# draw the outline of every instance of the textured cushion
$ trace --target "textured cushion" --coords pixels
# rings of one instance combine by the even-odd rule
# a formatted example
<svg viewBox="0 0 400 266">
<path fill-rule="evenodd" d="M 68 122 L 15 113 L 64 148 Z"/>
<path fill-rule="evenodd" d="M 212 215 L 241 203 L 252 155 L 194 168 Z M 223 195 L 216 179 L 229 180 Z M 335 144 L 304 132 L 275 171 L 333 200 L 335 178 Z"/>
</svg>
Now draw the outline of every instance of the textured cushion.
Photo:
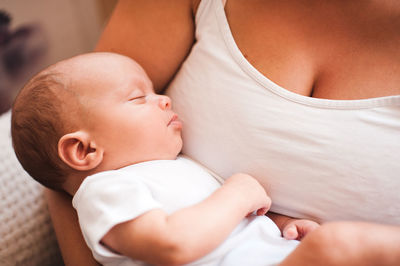
<svg viewBox="0 0 400 266">
<path fill-rule="evenodd" d="M 23 170 L 16 157 L 12 149 L 10 133 L 10 111 L 0 116 L 0 265 L 4 266 L 19 265 L 38 265 L 42 266 L 47 265 L 63 265 L 46 204 L 43 195 L 43 187 L 35 181 Z"/>
</svg>

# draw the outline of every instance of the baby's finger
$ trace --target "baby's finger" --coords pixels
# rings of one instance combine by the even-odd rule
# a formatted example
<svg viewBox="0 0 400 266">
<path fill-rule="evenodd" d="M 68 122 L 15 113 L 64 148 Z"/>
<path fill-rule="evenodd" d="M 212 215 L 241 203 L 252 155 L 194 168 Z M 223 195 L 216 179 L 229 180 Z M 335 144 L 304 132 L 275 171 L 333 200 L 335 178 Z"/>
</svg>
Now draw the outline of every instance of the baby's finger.
<svg viewBox="0 0 400 266">
<path fill-rule="evenodd" d="M 298 231 L 296 225 L 292 224 L 294 225 L 286 226 L 288 227 L 284 228 L 283 235 L 284 238 L 290 240 L 296 240 L 298 237 Z"/>
</svg>

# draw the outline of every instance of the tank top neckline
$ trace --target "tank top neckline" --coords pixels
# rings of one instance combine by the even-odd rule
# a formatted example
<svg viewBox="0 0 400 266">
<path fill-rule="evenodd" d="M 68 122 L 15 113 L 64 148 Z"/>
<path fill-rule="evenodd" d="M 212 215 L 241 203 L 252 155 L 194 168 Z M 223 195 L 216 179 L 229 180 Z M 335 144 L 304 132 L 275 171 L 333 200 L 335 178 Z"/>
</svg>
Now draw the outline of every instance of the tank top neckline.
<svg viewBox="0 0 400 266">
<path fill-rule="evenodd" d="M 396 95 L 354 100 L 339 100 L 315 98 L 298 94 L 290 91 L 280 86 L 265 76 L 254 67 L 242 54 L 235 41 L 226 16 L 224 8 L 225 0 L 211 0 L 214 6 L 215 14 L 219 29 L 221 33 L 227 49 L 234 60 L 245 73 L 263 87 L 267 90 L 291 102 L 317 108 L 340 109 L 363 109 L 379 107 L 394 106 L 400 105 L 400 95 Z M 201 8 L 200 7 L 196 15 L 196 21 L 199 21 L 202 12 L 199 12 Z M 206 0 L 202 0 L 200 5 L 204 5 Z"/>
</svg>

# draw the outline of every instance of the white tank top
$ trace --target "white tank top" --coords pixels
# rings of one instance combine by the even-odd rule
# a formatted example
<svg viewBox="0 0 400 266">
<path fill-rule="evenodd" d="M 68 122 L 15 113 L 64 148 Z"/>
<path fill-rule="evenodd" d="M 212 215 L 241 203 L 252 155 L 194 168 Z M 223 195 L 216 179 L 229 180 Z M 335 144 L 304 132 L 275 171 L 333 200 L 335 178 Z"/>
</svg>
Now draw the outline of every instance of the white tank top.
<svg viewBox="0 0 400 266">
<path fill-rule="evenodd" d="M 183 121 L 184 154 L 200 162 L 224 178 L 238 172 L 245 172 L 257 178 L 267 190 L 273 201 L 272 211 L 292 216 L 313 218 L 321 221 L 336 220 L 363 220 L 395 224 L 400 224 L 400 95 L 360 100 L 330 100 L 307 97 L 293 93 L 279 86 L 264 76 L 245 59 L 236 45 L 229 27 L 221 0 L 201 0 L 196 17 L 196 44 L 167 91 L 173 102 L 173 107 Z"/>
</svg>

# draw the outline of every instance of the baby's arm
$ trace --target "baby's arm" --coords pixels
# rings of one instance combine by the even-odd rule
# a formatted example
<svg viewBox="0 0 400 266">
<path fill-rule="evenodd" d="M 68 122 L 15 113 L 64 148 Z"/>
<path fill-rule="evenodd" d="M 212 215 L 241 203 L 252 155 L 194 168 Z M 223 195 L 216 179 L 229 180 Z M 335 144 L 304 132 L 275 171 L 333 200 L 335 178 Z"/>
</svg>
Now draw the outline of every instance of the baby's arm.
<svg viewBox="0 0 400 266">
<path fill-rule="evenodd" d="M 283 237 L 290 240 L 301 240 L 309 233 L 313 231 L 320 226 L 319 224 L 314 221 L 309 220 L 305 219 L 298 219 L 270 212 L 266 215 L 273 220 L 279 228 L 282 233 Z"/>
<path fill-rule="evenodd" d="M 177 211 L 170 215 L 159 209 L 150 211 L 130 221 L 115 226 L 103 237 L 102 241 L 105 245 L 118 252 L 127 256 L 153 264 L 174 265 L 184 264 L 195 260 L 205 255 L 222 243 L 245 216 L 254 211 L 259 215 L 264 215 L 270 207 L 271 201 L 262 187 L 254 178 L 245 174 L 236 174 L 225 181 L 224 185 L 203 201 L 195 205 Z"/>
</svg>

